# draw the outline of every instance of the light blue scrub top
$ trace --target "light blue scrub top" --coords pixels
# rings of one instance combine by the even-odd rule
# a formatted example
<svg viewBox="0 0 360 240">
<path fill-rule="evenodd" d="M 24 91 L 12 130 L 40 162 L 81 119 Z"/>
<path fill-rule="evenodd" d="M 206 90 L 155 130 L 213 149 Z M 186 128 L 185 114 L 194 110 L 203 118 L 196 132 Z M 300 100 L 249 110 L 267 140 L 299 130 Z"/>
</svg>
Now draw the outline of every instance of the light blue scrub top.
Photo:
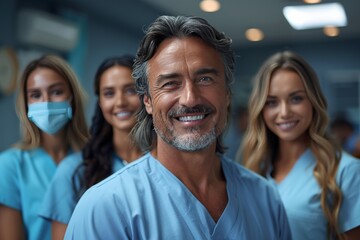
<svg viewBox="0 0 360 240">
<path fill-rule="evenodd" d="M 292 231 L 293 239 L 304 240 L 323 240 L 327 240 L 327 222 L 320 203 L 320 197 L 321 191 L 313 172 L 316 162 L 315 158 L 310 149 L 307 149 L 297 161 L 288 175 L 278 184 L 268 174 L 268 178 L 278 189 L 288 215 L 290 226 Z M 345 232 L 360 225 L 360 160 L 354 158 L 347 153 L 343 152 L 342 158 L 338 168 L 336 177 L 336 181 L 343 195 L 339 216 L 340 231 Z"/>
<path fill-rule="evenodd" d="M 76 169 L 81 163 L 83 159 L 80 151 L 69 156 L 61 162 L 56 173 L 51 182 L 47 192 L 44 198 L 43 205 L 39 215 L 47 219 L 57 221 L 66 224 L 69 222 L 70 218 L 78 200 L 76 194 L 74 193 L 73 186 L 72 178 L 74 173 Z M 122 159 L 121 159 L 114 154 L 113 157 L 113 172 L 118 170 L 125 166 L 125 164 Z M 79 188 L 79 178 L 76 178 L 77 180 L 76 184 Z M 82 171 L 81 170 L 81 178 L 85 172 Z"/>
<path fill-rule="evenodd" d="M 38 215 L 39 209 L 40 211 L 44 195 L 55 172 L 57 167 L 56 163 L 53 160 L 42 148 L 38 148 L 30 150 L 21 150 L 17 148 L 12 148 L 5 151 L 0 154 L 0 204 L 21 211 L 24 224 L 26 230 L 27 238 L 31 240 L 50 239 L 50 224 Z"/>
<path fill-rule="evenodd" d="M 284 207 L 275 188 L 265 179 L 245 169 L 238 164 L 226 158 L 222 158 L 221 162 L 226 181 L 228 200 L 227 205 L 219 220 L 215 222 L 207 210 L 179 179 L 148 153 L 138 160 L 128 165 L 103 181 L 89 189 L 80 200 L 75 209 L 70 221 L 66 232 L 65 239 L 84 239 L 88 240 L 97 239 L 172 239 L 190 240 L 195 239 L 227 239 L 231 240 L 248 239 L 292 239 Z"/>
</svg>

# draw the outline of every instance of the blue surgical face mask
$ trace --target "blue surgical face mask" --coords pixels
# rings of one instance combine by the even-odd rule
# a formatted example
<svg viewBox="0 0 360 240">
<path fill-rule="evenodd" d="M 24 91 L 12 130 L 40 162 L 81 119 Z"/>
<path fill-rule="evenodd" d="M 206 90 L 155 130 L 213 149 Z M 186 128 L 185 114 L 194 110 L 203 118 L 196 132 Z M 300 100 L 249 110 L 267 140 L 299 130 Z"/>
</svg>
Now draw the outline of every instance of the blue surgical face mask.
<svg viewBox="0 0 360 240">
<path fill-rule="evenodd" d="M 30 121 L 31 121 L 38 127 L 43 131 L 51 135 L 56 133 L 65 126 L 72 117 L 72 108 L 67 100 L 62 102 L 43 102 L 33 103 L 28 105 L 28 117 Z"/>
</svg>

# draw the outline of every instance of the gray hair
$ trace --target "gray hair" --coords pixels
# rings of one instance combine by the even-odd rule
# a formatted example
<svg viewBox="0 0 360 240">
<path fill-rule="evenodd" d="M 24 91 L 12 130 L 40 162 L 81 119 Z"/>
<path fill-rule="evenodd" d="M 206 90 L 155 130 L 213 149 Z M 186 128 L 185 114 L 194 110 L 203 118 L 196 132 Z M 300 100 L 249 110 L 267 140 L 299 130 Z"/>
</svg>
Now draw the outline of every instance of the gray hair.
<svg viewBox="0 0 360 240">
<path fill-rule="evenodd" d="M 228 93 L 231 95 L 231 85 L 233 82 L 233 74 L 235 66 L 235 60 L 234 53 L 231 47 L 232 40 L 223 33 L 219 32 L 204 19 L 197 17 L 173 16 L 160 16 L 148 27 L 138 49 L 133 71 L 133 77 L 136 82 L 136 89 L 139 95 L 141 102 L 141 106 L 137 114 L 137 122 L 133 129 L 132 133 L 135 141 L 143 151 L 150 151 L 154 146 L 156 135 L 154 129 L 152 116 L 147 113 L 143 100 L 146 94 L 150 98 L 149 91 L 147 65 L 148 61 L 152 58 L 161 43 L 166 39 L 174 37 L 190 37 L 194 36 L 200 38 L 218 51 L 221 55 L 224 63 L 225 79 Z M 222 133 L 217 139 L 216 151 L 220 153 L 224 153 L 225 149 L 222 143 Z M 228 116 L 230 111 L 230 105 L 228 111 Z"/>
</svg>

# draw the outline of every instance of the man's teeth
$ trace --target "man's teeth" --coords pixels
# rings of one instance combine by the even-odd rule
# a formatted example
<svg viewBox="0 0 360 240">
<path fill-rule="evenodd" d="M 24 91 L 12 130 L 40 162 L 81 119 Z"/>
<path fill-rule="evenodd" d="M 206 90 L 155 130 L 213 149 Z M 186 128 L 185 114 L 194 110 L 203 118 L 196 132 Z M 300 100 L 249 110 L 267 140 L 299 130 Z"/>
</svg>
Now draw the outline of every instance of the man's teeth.
<svg viewBox="0 0 360 240">
<path fill-rule="evenodd" d="M 184 122 L 189 121 L 194 121 L 203 119 L 205 116 L 206 115 L 196 115 L 192 116 L 187 116 L 179 117 L 179 120 Z"/>
</svg>

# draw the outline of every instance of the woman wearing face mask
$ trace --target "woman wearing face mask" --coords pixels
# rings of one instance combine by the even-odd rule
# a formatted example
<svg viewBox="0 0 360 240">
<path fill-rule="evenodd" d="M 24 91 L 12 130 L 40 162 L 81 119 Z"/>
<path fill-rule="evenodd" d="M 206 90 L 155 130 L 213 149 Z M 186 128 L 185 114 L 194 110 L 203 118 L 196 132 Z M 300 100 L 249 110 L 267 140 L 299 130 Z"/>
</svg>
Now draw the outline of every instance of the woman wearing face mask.
<svg viewBox="0 0 360 240">
<path fill-rule="evenodd" d="M 245 166 L 269 179 L 279 191 L 287 213 L 293 238 L 301 240 L 312 239 L 344 239 L 351 240 L 360 239 L 360 161 L 342 151 L 328 133 L 328 125 L 327 104 L 315 72 L 305 60 L 293 52 L 285 51 L 273 55 L 261 67 L 255 79 L 254 85 L 249 102 L 249 123 L 242 147 L 242 161 Z"/>
<path fill-rule="evenodd" d="M 41 215 L 52 222 L 52 239 L 63 239 L 67 225 L 77 202 L 85 190 L 141 156 L 141 152 L 131 139 L 130 132 L 136 122 L 135 114 L 140 106 L 140 100 L 135 90 L 135 83 L 131 75 L 134 58 L 130 56 L 119 57 L 106 59 L 99 67 L 95 76 L 94 89 L 98 100 L 96 105 L 91 127 L 91 138 L 81 153 L 76 153 L 66 158 L 61 164 L 53 179 L 45 198 Z"/>
<path fill-rule="evenodd" d="M 89 137 L 83 110 L 84 93 L 74 73 L 64 60 L 56 56 L 46 55 L 29 63 L 23 73 L 17 98 L 17 112 L 22 126 L 23 138 L 15 147 L 5 151 L 0 155 L 0 239 L 50 239 L 50 224 L 38 215 L 47 188 L 60 162 L 68 155 L 83 148 Z"/>
</svg>

